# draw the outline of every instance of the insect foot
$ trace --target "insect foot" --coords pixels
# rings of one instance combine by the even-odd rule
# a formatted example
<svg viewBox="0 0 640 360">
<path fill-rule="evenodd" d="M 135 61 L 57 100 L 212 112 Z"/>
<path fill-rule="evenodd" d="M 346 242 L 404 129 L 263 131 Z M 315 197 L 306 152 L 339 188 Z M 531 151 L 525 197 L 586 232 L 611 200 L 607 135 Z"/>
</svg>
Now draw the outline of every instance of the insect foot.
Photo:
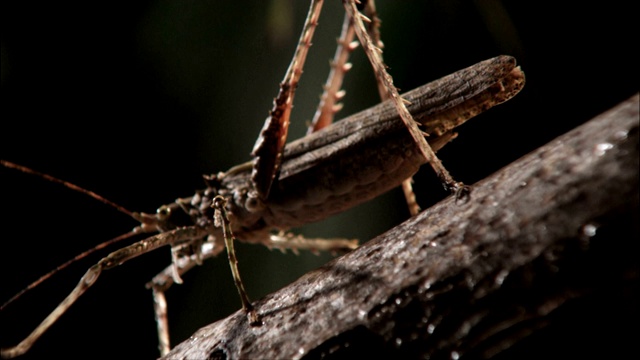
<svg viewBox="0 0 640 360">
<path fill-rule="evenodd" d="M 456 203 L 458 204 L 462 204 L 467 203 L 470 199 L 471 195 L 471 187 L 461 182 L 458 182 L 453 184 L 448 190 L 449 190 L 454 194 L 455 194 Z"/>
</svg>

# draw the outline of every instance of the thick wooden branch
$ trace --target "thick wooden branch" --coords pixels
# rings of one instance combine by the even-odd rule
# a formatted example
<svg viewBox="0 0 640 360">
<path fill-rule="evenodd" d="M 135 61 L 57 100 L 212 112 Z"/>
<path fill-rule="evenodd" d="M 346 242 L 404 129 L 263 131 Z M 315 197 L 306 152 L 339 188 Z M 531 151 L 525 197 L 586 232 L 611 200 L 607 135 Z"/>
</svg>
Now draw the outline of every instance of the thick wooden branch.
<svg viewBox="0 0 640 360">
<path fill-rule="evenodd" d="M 638 288 L 640 273 L 638 261 L 639 226 L 638 215 L 638 95 L 515 162 L 474 186 L 470 202 L 458 205 L 451 197 L 346 255 L 304 276 L 289 286 L 254 303 L 264 324 L 251 327 L 241 311 L 203 328 L 173 350 L 167 357 L 172 359 L 257 358 L 309 358 L 359 356 L 445 359 L 470 358 L 533 358 L 551 355 L 613 355 L 624 354 L 638 338 Z"/>
</svg>

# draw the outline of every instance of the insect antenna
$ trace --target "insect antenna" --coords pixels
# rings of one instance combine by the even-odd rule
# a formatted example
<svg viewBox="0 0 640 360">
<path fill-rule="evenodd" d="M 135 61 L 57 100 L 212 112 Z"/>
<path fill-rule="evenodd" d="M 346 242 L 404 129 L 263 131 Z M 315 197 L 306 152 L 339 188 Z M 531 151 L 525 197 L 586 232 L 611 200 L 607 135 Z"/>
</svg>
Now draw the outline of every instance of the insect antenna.
<svg viewBox="0 0 640 360">
<path fill-rule="evenodd" d="M 96 246 L 81 253 L 50 271 L 20 291 L 0 306 L 0 311 L 10 304 L 19 299 L 22 295 L 31 290 L 60 271 L 66 268 L 70 265 L 88 256 L 97 251 L 116 243 L 129 238 L 141 232 L 136 227 L 136 229 L 101 243 Z M 121 206 L 99 195 L 92 191 L 85 189 L 74 184 L 44 173 L 39 172 L 30 168 L 4 160 L 0 160 L 0 165 L 8 168 L 17 170 L 28 174 L 35 175 L 49 181 L 60 184 L 70 189 L 89 196 L 101 202 L 114 208 L 138 221 L 142 221 L 139 213 L 132 212 Z"/>
<path fill-rule="evenodd" d="M 50 175 L 33 170 L 33 169 L 4 160 L 0 160 L 0 165 L 5 166 L 3 167 L 14 169 L 29 174 L 37 176 L 49 181 L 60 184 L 72 190 L 85 194 L 105 204 L 115 208 L 117 210 L 139 221 L 139 216 L 123 207 L 99 195 L 94 192 L 80 187 L 72 183 L 62 180 Z"/>
</svg>

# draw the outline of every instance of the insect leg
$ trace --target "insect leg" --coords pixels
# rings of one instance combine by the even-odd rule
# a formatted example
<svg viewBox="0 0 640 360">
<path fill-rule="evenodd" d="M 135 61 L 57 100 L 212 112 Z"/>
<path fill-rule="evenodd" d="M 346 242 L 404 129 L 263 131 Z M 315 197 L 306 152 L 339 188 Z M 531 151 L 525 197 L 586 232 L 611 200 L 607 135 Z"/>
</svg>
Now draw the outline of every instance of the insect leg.
<svg viewBox="0 0 640 360">
<path fill-rule="evenodd" d="M 367 0 L 363 10 L 366 17 L 370 19 L 370 21 L 367 25 L 367 33 L 371 38 L 376 47 L 381 49 L 385 46 L 381 40 L 380 29 L 380 19 L 377 14 L 374 0 Z M 407 203 L 411 217 L 418 214 L 420 210 L 420 206 L 417 202 L 415 194 L 413 190 L 413 177 L 403 180 L 401 187 Z M 389 100 L 389 93 L 386 89 L 385 85 L 378 76 L 376 80 L 381 101 Z M 379 52 L 379 57 L 381 61 L 383 61 L 382 52 Z"/>
<path fill-rule="evenodd" d="M 165 293 L 176 281 L 176 270 L 178 278 L 196 266 L 201 264 L 203 260 L 217 256 L 224 248 L 224 245 L 218 243 L 214 237 L 210 236 L 210 240 L 203 243 L 197 253 L 187 256 L 183 256 L 176 259 L 174 263 L 155 276 L 151 281 L 146 284 L 146 287 L 152 290 L 155 314 L 157 326 L 159 345 L 159 350 L 162 357 L 170 351 L 170 345 L 169 328 L 167 312 L 168 308 Z"/>
<path fill-rule="evenodd" d="M 358 42 L 353 40 L 355 35 L 353 23 L 353 19 L 346 14 L 345 15 L 340 36 L 337 41 L 338 45 L 333 59 L 330 64 L 331 69 L 325 85 L 323 86 L 324 90 L 319 104 L 312 121 L 307 130 L 308 135 L 327 126 L 333 122 L 334 115 L 342 108 L 342 104 L 338 103 L 345 95 L 344 89 L 340 91 L 345 74 L 351 69 L 352 65 L 348 60 L 351 52 L 358 46 Z"/>
<path fill-rule="evenodd" d="M 67 309 L 95 283 L 102 271 L 112 268 L 138 256 L 158 248 L 165 245 L 176 245 L 189 242 L 195 239 L 202 238 L 208 234 L 207 228 L 191 226 L 173 230 L 153 236 L 113 252 L 88 269 L 79 282 L 69 295 L 37 326 L 35 330 L 16 346 L 10 348 L 2 349 L 0 354 L 4 358 L 10 358 L 18 356 L 28 351 L 38 338 L 65 313 Z"/>
<path fill-rule="evenodd" d="M 170 351 L 170 342 L 167 305 L 165 293 L 175 282 L 175 269 L 177 269 L 179 277 L 195 267 L 200 262 L 209 258 L 216 257 L 223 250 L 224 246 L 213 239 L 213 241 L 207 241 L 202 245 L 200 254 L 179 257 L 175 263 L 167 267 L 145 285 L 152 291 L 159 341 L 159 350 L 162 357 Z M 357 248 L 358 244 L 357 240 L 339 238 L 335 239 L 311 239 L 289 233 L 271 234 L 263 244 L 269 248 L 284 251 L 288 249 L 296 253 L 300 250 L 339 252 L 345 252 Z"/>
<path fill-rule="evenodd" d="M 384 48 L 383 42 L 381 41 L 380 26 L 381 21 L 377 14 L 374 0 L 367 0 L 363 8 L 363 13 L 369 20 L 366 27 L 367 33 L 376 47 L 380 49 Z M 382 102 L 389 98 L 389 93 L 386 88 L 384 83 L 377 78 L 376 77 L 376 82 L 378 87 L 378 91 Z M 383 61 L 382 52 L 383 51 L 379 51 L 380 61 Z"/>
<path fill-rule="evenodd" d="M 294 95 L 311 42 L 318 20 L 323 2 L 322 0 L 312 0 L 311 4 L 298 45 L 291 63 L 280 86 L 280 90 L 268 117 L 252 152 L 254 158 L 251 178 L 260 199 L 264 200 L 268 197 L 269 191 L 280 167 L 288 130 Z"/>
<path fill-rule="evenodd" d="M 247 313 L 250 324 L 259 324 L 259 320 L 256 312 L 252 305 L 244 288 L 237 265 L 237 258 L 235 253 L 234 244 L 235 238 L 231 229 L 229 218 L 226 208 L 226 199 L 218 194 L 213 200 L 212 206 L 215 210 L 214 214 L 216 226 L 221 226 L 223 231 L 223 235 L 225 242 L 225 246 L 227 250 L 228 258 L 233 278 L 241 300 L 244 311 Z"/>
<path fill-rule="evenodd" d="M 306 238 L 300 235 L 296 235 L 291 233 L 282 233 L 278 234 L 271 234 L 268 241 L 263 242 L 265 246 L 283 251 L 283 252 L 288 249 L 296 253 L 300 250 L 309 250 L 313 252 L 323 251 L 336 252 L 343 252 L 355 249 L 358 247 L 358 240 L 353 239 L 335 238 L 331 239 L 321 238 Z"/>
<path fill-rule="evenodd" d="M 154 311 L 156 321 L 158 337 L 158 349 L 162 357 L 169 353 L 170 349 L 170 345 L 167 310 L 167 303 L 164 291 L 158 290 L 154 287 L 151 287 L 153 297 Z"/>
<path fill-rule="evenodd" d="M 375 74 L 378 79 L 384 86 L 397 111 L 425 159 L 429 162 L 446 189 L 454 193 L 459 197 L 463 197 L 469 192 L 469 188 L 460 182 L 456 182 L 439 160 L 425 139 L 424 135 L 415 122 L 406 107 L 405 100 L 400 97 L 397 90 L 393 84 L 393 79 L 388 73 L 380 55 L 382 50 L 374 44 L 365 27 L 363 21 L 372 21 L 358 11 L 355 0 L 343 0 L 344 5 L 347 12 L 354 20 L 355 30 L 357 36 L 372 65 Z"/>
</svg>

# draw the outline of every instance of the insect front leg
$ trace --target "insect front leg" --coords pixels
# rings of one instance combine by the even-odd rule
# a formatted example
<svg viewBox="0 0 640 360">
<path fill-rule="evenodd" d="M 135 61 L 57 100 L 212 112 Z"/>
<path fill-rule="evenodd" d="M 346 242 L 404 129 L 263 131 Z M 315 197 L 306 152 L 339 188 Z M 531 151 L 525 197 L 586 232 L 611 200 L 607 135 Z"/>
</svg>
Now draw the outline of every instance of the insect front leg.
<svg viewBox="0 0 640 360">
<path fill-rule="evenodd" d="M 2 349 L 0 355 L 4 358 L 12 358 L 23 354 L 30 349 L 43 333 L 65 313 L 97 280 L 102 271 L 112 268 L 138 256 L 166 245 L 176 245 L 204 237 L 209 233 L 208 229 L 202 227 L 190 226 L 169 231 L 145 239 L 113 252 L 91 267 L 83 276 L 79 282 L 69 295 L 23 340 L 17 345 L 13 347 Z"/>
<path fill-rule="evenodd" d="M 197 253 L 176 258 L 171 265 L 167 267 L 146 284 L 147 288 L 152 290 L 153 301 L 158 335 L 158 346 L 161 356 L 165 355 L 171 350 L 168 319 L 168 308 L 165 293 L 176 281 L 176 274 L 178 279 L 179 278 L 197 265 L 201 264 L 203 260 L 210 258 L 215 257 L 224 249 L 224 245 L 220 243 L 216 237 L 209 235 L 208 240 L 203 243 Z"/>
<path fill-rule="evenodd" d="M 174 263 L 166 268 L 145 285 L 152 290 L 154 309 L 156 319 L 160 352 L 162 357 L 171 350 L 168 319 L 168 308 L 165 293 L 180 277 L 204 260 L 217 256 L 225 247 L 215 237 L 210 235 L 209 240 L 203 243 L 199 253 L 177 258 Z M 349 239 L 310 239 L 288 233 L 270 235 L 263 243 L 266 247 L 278 249 L 282 251 L 291 250 L 296 253 L 300 250 L 340 252 L 352 250 L 358 247 L 358 241 Z M 228 231 L 231 236 L 230 240 L 225 235 L 225 243 L 231 244 L 229 254 L 233 253 L 235 259 L 235 252 L 233 248 L 234 237 L 231 231 L 229 218 L 221 214 L 221 223 L 226 224 Z M 232 260 L 230 255 L 230 265 L 236 281 L 235 274 L 238 274 L 239 283 L 242 284 L 237 267 L 237 259 Z M 241 284 L 238 288 L 244 306 L 244 299 L 249 300 L 244 288 Z M 257 315 L 249 310 L 250 320 L 254 323 L 258 322 Z M 219 202 L 220 210 L 226 212 L 223 202 Z"/>
</svg>

